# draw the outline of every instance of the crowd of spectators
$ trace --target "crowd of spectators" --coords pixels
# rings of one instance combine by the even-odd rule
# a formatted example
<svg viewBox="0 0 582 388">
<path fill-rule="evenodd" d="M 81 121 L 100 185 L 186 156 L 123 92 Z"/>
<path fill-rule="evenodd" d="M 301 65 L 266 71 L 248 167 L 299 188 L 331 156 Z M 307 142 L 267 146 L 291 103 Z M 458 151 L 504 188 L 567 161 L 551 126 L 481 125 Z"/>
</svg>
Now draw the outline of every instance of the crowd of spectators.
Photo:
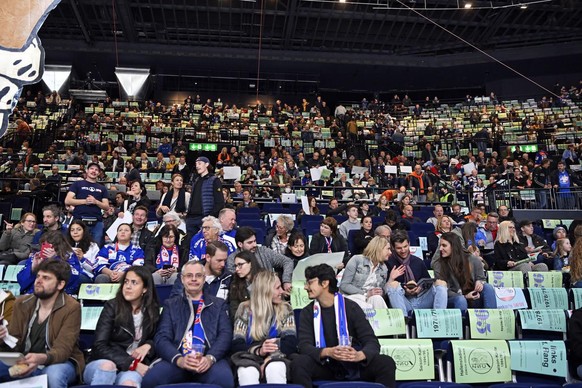
<svg viewBox="0 0 582 388">
<path fill-rule="evenodd" d="M 72 297 L 83 283 L 120 283 L 119 293 L 105 307 L 97 325 L 94 351 L 86 368 L 73 355 L 79 350 L 69 343 L 68 358 L 40 345 L 21 349 L 30 355 L 11 376 L 27 376 L 39 365 L 52 365 L 51 387 L 65 386 L 81 376 L 91 384 L 122 383 L 147 387 L 190 380 L 232 387 L 235 375 L 239 384 L 297 382 L 308 387 L 315 378 L 344 379 L 359 370 L 361 378 L 394 386 L 394 362 L 379 353 L 378 342 L 364 316 L 366 308 L 400 308 L 406 317 L 416 308 L 495 308 L 497 301 L 484 271 L 493 269 L 520 272 L 562 270 L 567 287 L 582 286 L 582 227 L 578 221 L 554 229 L 550 242 L 534 230 L 534 220 L 513 220 L 510 207 L 579 207 L 577 168 L 582 144 L 577 138 L 560 155 L 544 146 L 532 154 L 506 146 L 501 151 L 493 147 L 502 141 L 503 121 L 516 119 L 527 134 L 547 136 L 545 124 L 579 130 L 579 89 L 573 88 L 560 98 L 540 101 L 542 115 L 530 115 L 513 104 L 509 108 L 492 93 L 489 105 L 477 106 L 469 98 L 458 107 L 469 127 L 437 125 L 436 114 L 443 108 L 436 97 L 417 104 L 395 95 L 390 103 L 363 100 L 358 106 L 337 106 L 333 113 L 321 97 L 292 107 L 278 100 L 269 108 L 259 101 L 247 109 L 190 96 L 181 104 L 166 106 L 148 101 L 140 112 L 126 107 L 126 114 L 105 113 L 116 105 L 111 101 L 103 102 L 103 113 L 77 114 L 58 131 L 57 139 L 76 144 L 63 150 L 58 142 L 41 151 L 24 136 L 17 148 L 0 149 L 8 178 L 1 189 L 5 193 L 44 190 L 56 198 L 64 197 L 63 206 L 50 205 L 42 208 L 42 224 L 33 212 L 26 212 L 16 225 L 7 221 L 0 240 L 0 263 L 24 265 L 17 278 L 23 295 L 16 303 L 36 303 L 45 317 L 65 305 L 79 321 L 61 325 L 69 337 L 78 337 L 80 316 Z M 313 302 L 303 309 L 299 333 L 290 304 L 284 300 L 293 292 L 293 269 L 308 255 L 344 252 L 335 268 L 326 265 L 307 268 L 305 289 Z M 234 132 L 239 146 L 223 147 L 212 160 L 205 153 L 189 163 L 187 130 L 163 134 L 163 129 L 182 125 L 206 133 L 208 142 L 229 143 Z M 308 204 L 293 214 L 278 215 L 271 230 L 262 219 L 259 202 L 274 202 L 300 189 Z M 7 344 L 8 334 L 39 344 L 39 324 L 23 336 L 20 331 L 29 311 L 21 308 L 14 325 L 0 327 L 0 339 Z M 172 284 L 172 294 L 159 314 L 155 285 Z M 422 134 L 411 157 L 403 149 L 417 130 L 403 124 L 423 123 Z M 237 218 L 247 209 L 263 227 L 237 226 Z M 505 191 L 513 187 L 523 191 L 499 201 L 487 188 Z M 241 167 L 241 178 L 225 180 L 225 167 Z M 547 108 L 568 109 L 567 121 Z M 407 174 L 390 173 L 390 166 L 411 168 Z M 426 239 L 425 253 L 413 250 L 421 237 Z M 529 188 L 537 188 L 532 199 L 522 194 Z M 256 237 L 267 234 L 260 246 Z M 234 376 L 226 357 L 235 365 Z M 328 364 L 312 362 L 327 358 Z"/>
</svg>

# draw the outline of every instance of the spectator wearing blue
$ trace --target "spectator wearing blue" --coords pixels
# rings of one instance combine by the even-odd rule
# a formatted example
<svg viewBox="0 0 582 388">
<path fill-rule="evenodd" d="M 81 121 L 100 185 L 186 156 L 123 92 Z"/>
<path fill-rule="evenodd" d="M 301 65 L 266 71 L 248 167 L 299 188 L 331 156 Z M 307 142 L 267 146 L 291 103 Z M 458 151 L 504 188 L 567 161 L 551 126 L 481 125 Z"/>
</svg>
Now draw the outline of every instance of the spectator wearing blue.
<svg viewBox="0 0 582 388">
<path fill-rule="evenodd" d="M 192 238 L 190 245 L 189 260 L 201 261 L 205 264 L 206 254 L 206 250 L 207 244 L 213 241 L 219 241 L 225 244 L 228 249 L 228 254 L 234 253 L 235 249 L 234 245 L 228 240 L 221 237 L 222 227 L 219 220 L 215 217 L 211 216 L 207 216 L 202 219 L 202 236 L 197 239 L 198 234 Z"/>
<path fill-rule="evenodd" d="M 80 282 L 81 266 L 79 261 L 72 248 L 60 231 L 49 231 L 42 236 L 40 240 L 40 249 L 36 252 L 32 253 L 26 261 L 23 269 L 18 273 L 17 278 L 19 284 L 21 288 L 20 293 L 25 294 L 33 293 L 35 281 L 40 264 L 45 261 L 58 260 L 67 263 L 70 269 L 70 275 L 64 289 L 67 294 L 74 295 L 78 293 Z"/>
<path fill-rule="evenodd" d="M 103 247 L 97 255 L 97 262 L 93 272 L 96 276 L 95 283 L 118 283 L 122 278 L 123 273 L 127 271 L 132 265 L 144 265 L 144 259 L 145 255 L 143 250 L 137 246 L 131 243 L 131 236 L 132 232 L 131 225 L 124 223 L 118 226 L 116 241 Z"/>
<path fill-rule="evenodd" d="M 228 257 L 228 248 L 222 241 L 211 241 L 206 247 L 206 259 L 204 264 L 206 279 L 204 286 L 204 293 L 226 300 L 228 300 L 230 287 L 232 279 L 232 273 L 225 269 L 226 262 Z M 178 276 L 172 289 L 170 297 L 178 295 L 182 295 L 184 287 L 180 276 Z"/>
<path fill-rule="evenodd" d="M 97 182 L 97 178 L 101 171 L 101 167 L 96 163 L 89 163 L 86 170 L 86 176 L 85 180 L 77 181 L 71 185 L 65 199 L 65 205 L 70 205 L 74 206 L 73 215 L 75 219 L 81 219 L 89 228 L 94 241 L 98 244 L 102 243 L 104 230 L 103 219 L 101 211 L 107 211 L 109 207 L 108 191 L 104 186 Z"/>
<path fill-rule="evenodd" d="M 188 209 L 188 213 L 186 219 L 187 232 L 193 235 L 198 232 L 202 224 L 202 219 L 208 215 L 217 216 L 220 210 L 224 207 L 225 203 L 222 191 L 222 183 L 216 176 L 209 173 L 209 167 L 210 163 L 207 157 L 201 156 L 197 158 L 195 166 L 197 175 L 193 180 L 192 185 L 191 201 Z"/>
<path fill-rule="evenodd" d="M 570 209 L 574 208 L 575 202 L 575 197 L 571 190 L 572 186 L 578 186 L 582 183 L 575 175 L 570 173 L 566 168 L 566 164 L 563 160 L 558 163 L 558 168 L 552 175 L 551 179 L 553 188 L 557 190 L 556 198 L 557 200 L 557 205 L 559 209 Z"/>
<path fill-rule="evenodd" d="M 168 138 L 163 138 L 161 143 L 158 148 L 158 152 L 163 153 L 161 154 L 165 157 L 169 157 L 170 153 L 172 153 L 172 144 L 170 143 Z"/>
<path fill-rule="evenodd" d="M 187 382 L 193 382 L 218 385 L 224 388 L 234 388 L 234 380 L 231 368 L 226 358 L 229 354 L 233 332 L 226 301 L 203 292 L 206 277 L 204 266 L 201 262 L 189 261 L 182 268 L 181 276 L 184 287 L 184 293 L 166 300 L 155 339 L 155 351 L 162 359 L 151 367 L 142 382 L 142 388 L 153 388 L 160 385 Z"/>
<path fill-rule="evenodd" d="M 493 287 L 487 283 L 484 268 L 481 260 L 464 249 L 463 244 L 459 235 L 451 232 L 442 233 L 439 244 L 440 257 L 432 262 L 432 266 L 435 272 L 435 277 L 446 282 L 448 289 L 448 307 L 460 309 L 465 312 L 468 308 L 497 308 L 496 299 Z"/>
<path fill-rule="evenodd" d="M 425 290 L 417 284 L 422 279 L 429 279 L 430 276 L 424 262 L 419 258 L 411 254 L 408 234 L 404 231 L 394 231 L 391 236 L 392 253 L 387 262 L 389 277 L 385 289 L 392 308 L 400 308 L 406 316 L 414 309 L 444 309 L 447 305 L 447 287 L 445 282 L 441 280 L 436 280 L 429 290 Z"/>
</svg>

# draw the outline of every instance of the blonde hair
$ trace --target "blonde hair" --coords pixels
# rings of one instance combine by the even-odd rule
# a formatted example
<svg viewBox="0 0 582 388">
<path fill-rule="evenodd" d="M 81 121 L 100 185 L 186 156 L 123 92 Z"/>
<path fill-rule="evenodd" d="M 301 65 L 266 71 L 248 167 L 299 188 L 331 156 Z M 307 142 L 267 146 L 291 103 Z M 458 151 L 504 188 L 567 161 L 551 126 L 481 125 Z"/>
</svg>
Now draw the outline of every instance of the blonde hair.
<svg viewBox="0 0 582 388">
<path fill-rule="evenodd" d="M 284 302 L 280 304 L 274 305 L 272 301 L 273 291 L 274 286 L 278 278 L 275 272 L 263 270 L 256 275 L 253 280 L 250 301 L 250 307 L 252 314 L 252 321 L 250 329 L 250 335 L 253 340 L 258 341 L 268 338 L 270 329 L 274 319 L 278 332 L 282 324 L 286 310 Z"/>
<path fill-rule="evenodd" d="M 437 222 L 435 230 L 439 232 L 444 233 L 444 232 L 442 229 L 442 221 L 444 218 L 448 218 L 450 223 L 450 230 L 445 232 L 449 232 L 452 231 L 454 227 L 453 224 L 453 220 L 448 215 L 444 215 L 438 219 L 437 218 Z"/>
<path fill-rule="evenodd" d="M 369 259 L 375 265 L 383 263 L 387 258 L 382 256 L 382 252 L 386 245 L 390 244 L 389 243 L 387 238 L 376 236 L 370 241 L 364 250 L 363 255 Z"/>
<path fill-rule="evenodd" d="M 27 212 L 22 215 L 20 220 L 19 223 L 14 226 L 14 228 L 23 229 L 24 227 L 24 222 L 27 217 L 30 216 L 34 217 L 35 221 L 35 226 L 34 228 L 36 231 L 37 227 L 36 223 L 38 222 L 35 214 L 31 212 Z"/>
<path fill-rule="evenodd" d="M 567 239 L 568 243 L 570 241 L 569 238 L 565 237 L 567 238 L 562 238 L 557 240 L 556 243 L 554 253 L 553 251 L 554 256 L 562 255 L 564 253 L 563 250 L 564 245 Z"/>
<path fill-rule="evenodd" d="M 510 226 L 515 226 L 512 221 L 504 221 L 499 224 L 497 233 L 496 242 L 503 243 L 519 243 L 519 239 L 516 232 L 512 239 L 510 232 Z"/>
<path fill-rule="evenodd" d="M 570 254 L 570 269 L 571 285 L 582 279 L 582 238 L 578 238 L 575 243 Z"/>
</svg>

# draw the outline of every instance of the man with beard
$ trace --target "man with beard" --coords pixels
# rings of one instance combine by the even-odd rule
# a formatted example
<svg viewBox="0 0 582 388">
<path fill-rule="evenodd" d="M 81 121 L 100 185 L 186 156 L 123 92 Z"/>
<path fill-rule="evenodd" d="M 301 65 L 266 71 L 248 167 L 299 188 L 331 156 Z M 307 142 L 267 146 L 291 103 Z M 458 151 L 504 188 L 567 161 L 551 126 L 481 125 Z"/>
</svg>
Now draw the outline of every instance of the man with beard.
<svg viewBox="0 0 582 388">
<path fill-rule="evenodd" d="M 13 315 L 8 330 L 4 325 L 0 326 L 0 341 L 4 351 L 20 352 L 25 355 L 9 370 L 7 365 L 0 361 L 0 382 L 40 375 L 47 375 L 49 388 L 64 388 L 75 383 L 84 367 L 84 357 L 77 345 L 79 337 L 81 321 L 81 308 L 79 303 L 63 291 L 70 276 L 70 268 L 66 262 L 59 260 L 43 261 L 39 266 L 34 286 L 34 294 L 18 297 L 15 303 Z M 12 339 L 15 346 L 11 346 Z"/>
<path fill-rule="evenodd" d="M 36 233 L 33 239 L 32 244 L 38 244 L 41 237 L 45 232 L 50 231 L 61 231 L 64 235 L 68 229 L 61 224 L 60 220 L 61 214 L 61 210 L 55 205 L 49 205 L 43 208 L 43 229 Z"/>
<path fill-rule="evenodd" d="M 198 176 L 193 180 L 191 200 L 186 220 L 187 232 L 193 235 L 197 233 L 202 224 L 202 218 L 211 215 L 217 217 L 219 212 L 224 206 L 224 198 L 222 192 L 222 185 L 220 181 L 216 176 L 209 174 L 208 168 L 210 164 L 208 157 L 201 156 L 197 158 L 195 166 Z"/>
</svg>

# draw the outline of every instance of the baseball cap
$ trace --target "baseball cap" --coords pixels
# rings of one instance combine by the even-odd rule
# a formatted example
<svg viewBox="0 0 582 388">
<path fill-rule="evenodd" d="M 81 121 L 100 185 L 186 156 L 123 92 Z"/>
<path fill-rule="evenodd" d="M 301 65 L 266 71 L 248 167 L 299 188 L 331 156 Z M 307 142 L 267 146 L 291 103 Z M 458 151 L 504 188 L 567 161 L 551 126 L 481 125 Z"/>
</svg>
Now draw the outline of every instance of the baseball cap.
<svg viewBox="0 0 582 388">
<path fill-rule="evenodd" d="M 196 159 L 196 162 L 202 162 L 207 163 L 209 164 L 210 162 L 208 158 L 203 156 L 201 156 Z"/>
<path fill-rule="evenodd" d="M 97 166 L 99 169 L 100 171 L 101 169 L 101 167 L 99 163 L 94 162 L 90 162 L 89 164 L 88 162 L 87 169 L 88 169 L 93 166 Z"/>
<path fill-rule="evenodd" d="M 521 227 L 527 226 L 533 224 L 533 222 L 529 220 L 525 219 L 527 220 L 522 220 L 519 224 L 520 228 Z"/>
</svg>

